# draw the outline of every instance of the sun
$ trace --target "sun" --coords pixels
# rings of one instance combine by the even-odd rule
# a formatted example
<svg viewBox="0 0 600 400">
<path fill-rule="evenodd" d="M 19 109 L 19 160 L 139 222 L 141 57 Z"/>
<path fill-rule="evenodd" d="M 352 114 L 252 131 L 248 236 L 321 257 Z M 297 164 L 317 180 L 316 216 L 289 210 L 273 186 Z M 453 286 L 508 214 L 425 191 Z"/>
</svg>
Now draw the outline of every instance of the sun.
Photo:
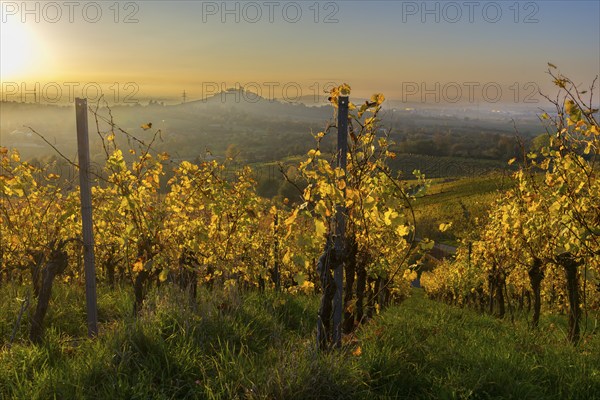
<svg viewBox="0 0 600 400">
<path fill-rule="evenodd" d="M 25 24 L 17 21 L 0 22 L 0 80 L 5 81 L 25 76 L 35 68 L 39 53 L 36 53 L 38 49 L 37 41 L 30 29 Z"/>
</svg>

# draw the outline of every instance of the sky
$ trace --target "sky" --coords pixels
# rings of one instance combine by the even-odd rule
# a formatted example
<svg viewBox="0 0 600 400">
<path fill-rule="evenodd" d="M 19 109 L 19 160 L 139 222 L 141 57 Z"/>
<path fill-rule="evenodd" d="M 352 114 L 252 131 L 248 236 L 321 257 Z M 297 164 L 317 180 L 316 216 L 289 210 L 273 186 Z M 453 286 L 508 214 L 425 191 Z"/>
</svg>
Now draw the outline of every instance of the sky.
<svg viewBox="0 0 600 400">
<path fill-rule="evenodd" d="M 557 65 L 563 73 L 582 85 L 589 85 L 600 72 L 600 1 L 592 1 L 214 1 L 145 1 L 27 1 L 0 1 L 0 72 L 2 100 L 32 100 L 32 92 L 36 87 L 36 98 L 52 102 L 70 101 L 72 96 L 95 98 L 99 92 L 115 102 L 152 98 L 182 101 L 182 92 L 186 91 L 186 100 L 204 98 L 225 88 L 241 85 L 268 98 L 296 99 L 320 94 L 333 84 L 349 83 L 356 97 L 382 92 L 388 98 L 406 102 L 446 102 L 483 101 L 526 104 L 541 90 L 548 93 L 551 89 L 547 61 Z"/>
</svg>

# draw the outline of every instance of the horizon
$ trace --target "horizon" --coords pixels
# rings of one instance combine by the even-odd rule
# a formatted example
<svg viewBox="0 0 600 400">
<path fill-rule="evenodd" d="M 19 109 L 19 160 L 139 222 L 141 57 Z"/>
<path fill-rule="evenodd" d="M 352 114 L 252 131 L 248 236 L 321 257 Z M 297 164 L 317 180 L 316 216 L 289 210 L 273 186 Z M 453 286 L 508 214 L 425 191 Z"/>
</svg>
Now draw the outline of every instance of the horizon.
<svg viewBox="0 0 600 400">
<path fill-rule="evenodd" d="M 292 98 L 267 98 L 256 92 L 242 87 L 238 88 L 228 88 L 215 93 L 206 94 L 204 98 L 194 98 L 186 94 L 185 100 L 176 96 L 155 97 L 151 96 L 143 98 L 138 97 L 110 102 L 110 95 L 90 100 L 90 104 L 97 104 L 100 108 L 120 106 L 132 107 L 141 106 L 179 106 L 189 104 L 208 103 L 215 101 L 224 104 L 236 104 L 243 103 L 250 104 L 262 102 L 277 103 L 295 105 L 303 105 L 307 107 L 319 107 L 330 106 L 327 93 L 306 95 Z M 395 109 L 403 108 L 407 110 L 420 109 L 459 109 L 508 110 L 539 109 L 542 104 L 539 98 L 534 98 L 529 102 L 495 101 L 491 102 L 482 99 L 466 99 L 456 102 L 445 101 L 441 95 L 436 99 L 431 93 L 420 100 L 418 92 L 416 98 L 410 98 L 416 94 L 412 94 L 397 98 L 385 98 L 382 107 Z M 0 104 L 36 105 L 65 107 L 72 106 L 76 98 L 73 94 L 59 100 L 45 99 L 40 93 L 40 85 L 36 85 L 36 89 L 17 94 L 0 92 Z M 358 104 L 368 100 L 368 97 L 350 96 L 351 103 Z"/>
</svg>

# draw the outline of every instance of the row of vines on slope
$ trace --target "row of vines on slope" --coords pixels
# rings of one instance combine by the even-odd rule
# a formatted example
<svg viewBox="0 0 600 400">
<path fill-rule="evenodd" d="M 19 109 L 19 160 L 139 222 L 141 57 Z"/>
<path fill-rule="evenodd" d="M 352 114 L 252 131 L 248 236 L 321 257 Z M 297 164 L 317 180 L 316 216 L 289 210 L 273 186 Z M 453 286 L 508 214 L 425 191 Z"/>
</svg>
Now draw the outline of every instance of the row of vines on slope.
<svg viewBox="0 0 600 400">
<path fill-rule="evenodd" d="M 550 99 L 557 109 L 555 117 L 544 113 L 540 118 L 548 123 L 549 144 L 538 152 L 524 155 L 523 164 L 514 177 L 516 185 L 497 199 L 485 221 L 481 221 L 480 229 L 464 239 L 464 246 L 460 248 L 454 261 L 445 261 L 434 271 L 423 274 L 422 282 L 430 296 L 459 304 L 469 304 L 480 308 L 489 307 L 489 311 L 504 317 L 505 305 L 532 308 L 531 326 L 537 327 L 542 309 L 555 312 L 563 312 L 569 316 L 568 339 L 575 343 L 581 338 L 580 323 L 583 311 L 600 311 L 600 184 L 598 178 L 600 134 L 596 117 L 598 110 L 592 108 L 594 83 L 589 92 L 589 101 L 584 100 L 585 91 L 580 91 L 571 80 L 556 72 L 552 65 L 549 71 L 560 91 L 556 99 Z"/>
<path fill-rule="evenodd" d="M 347 331 L 391 300 L 408 295 L 407 253 L 411 248 L 408 236 L 414 232 L 405 184 L 392 175 L 385 162 L 390 157 L 389 140 L 378 125 L 377 114 L 384 99 L 377 95 L 358 109 L 354 105 L 352 140 L 348 173 L 343 177 L 319 147 L 320 142 L 329 132 L 329 128 L 315 135 L 316 148 L 308 152 L 308 159 L 297 167 L 298 201 L 275 202 L 258 196 L 250 167 L 231 173 L 226 162 L 208 161 L 196 164 L 186 161 L 175 163 L 168 154 L 155 152 L 152 144 L 162 136 L 159 130 L 147 142 L 136 138 L 115 124 L 111 117 L 91 108 L 105 155 L 104 165 L 96 172 L 92 192 L 97 276 L 109 285 L 130 284 L 135 294 L 134 312 L 140 312 L 150 286 L 171 282 L 188 291 L 193 302 L 198 285 L 223 287 L 227 290 L 274 289 L 296 293 L 317 291 L 332 263 L 321 263 L 320 275 L 317 271 L 317 259 L 328 253 L 326 244 L 332 240 L 331 218 L 339 204 L 345 205 L 350 232 L 345 250 L 347 282 L 345 304 Z M 0 213 L 1 217 L 0 282 L 14 282 L 31 285 L 38 304 L 29 335 L 33 341 L 41 341 L 43 319 L 49 304 L 54 278 L 81 283 L 81 226 L 77 185 L 51 172 L 51 166 L 39 167 L 22 160 L 16 149 L 0 148 Z M 341 90 L 350 90 L 345 86 L 332 91 L 332 104 Z M 172 178 L 166 179 L 165 168 L 172 168 Z"/>
</svg>

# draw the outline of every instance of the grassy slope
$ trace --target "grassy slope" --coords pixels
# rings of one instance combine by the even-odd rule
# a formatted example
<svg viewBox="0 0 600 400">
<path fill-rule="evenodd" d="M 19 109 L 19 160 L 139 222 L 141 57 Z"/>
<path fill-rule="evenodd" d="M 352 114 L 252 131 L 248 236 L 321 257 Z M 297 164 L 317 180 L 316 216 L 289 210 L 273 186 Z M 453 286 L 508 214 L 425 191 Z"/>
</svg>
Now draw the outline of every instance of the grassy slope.
<svg viewBox="0 0 600 400">
<path fill-rule="evenodd" d="M 596 336 L 578 348 L 568 346 L 560 329 L 550 329 L 550 319 L 543 319 L 541 332 L 529 333 L 520 322 L 515 328 L 509 323 L 426 300 L 420 291 L 401 305 L 392 307 L 348 340 L 344 350 L 339 353 L 316 355 L 313 349 L 317 298 L 250 294 L 244 296 L 202 292 L 196 312 L 181 306 L 186 301 L 173 291 L 167 296 L 152 295 L 145 316 L 136 322 L 128 316 L 132 299 L 125 291 L 100 290 L 101 335 L 95 342 L 84 339 L 83 292 L 62 287 L 57 291 L 45 344 L 37 347 L 22 343 L 0 349 L 0 398 L 43 399 L 53 398 L 72 399 L 278 398 L 282 399 L 307 398 L 450 398 L 591 399 L 600 395 L 600 342 Z M 3 288 L 0 293 L 4 306 L 0 312 L 3 340 L 14 320 L 14 291 Z"/>
<path fill-rule="evenodd" d="M 424 197 L 418 198 L 413 205 L 417 221 L 417 236 L 429 238 L 452 245 L 457 245 L 456 237 L 473 230 L 475 218 L 480 218 L 487 214 L 487 210 L 499 193 L 507 190 L 512 181 L 508 175 L 497 172 L 474 178 L 442 179 L 433 180 Z M 447 223 L 452 222 L 452 228 L 444 233 L 440 232 L 438 228 L 441 222 Z M 469 220 L 461 204 L 467 208 Z"/>
</svg>

